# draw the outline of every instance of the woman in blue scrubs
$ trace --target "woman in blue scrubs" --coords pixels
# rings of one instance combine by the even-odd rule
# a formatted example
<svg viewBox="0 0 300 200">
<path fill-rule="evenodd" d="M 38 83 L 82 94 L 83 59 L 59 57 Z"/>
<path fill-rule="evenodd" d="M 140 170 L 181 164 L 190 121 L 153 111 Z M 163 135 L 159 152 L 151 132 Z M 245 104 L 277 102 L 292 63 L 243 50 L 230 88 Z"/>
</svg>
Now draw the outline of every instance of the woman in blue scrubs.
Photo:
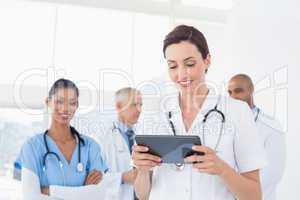
<svg viewBox="0 0 300 200">
<path fill-rule="evenodd" d="M 56 186 L 72 187 L 88 185 L 96 185 L 101 181 L 103 173 L 108 170 L 106 165 L 102 159 L 99 145 L 91 138 L 80 134 L 69 124 L 74 115 L 78 107 L 78 102 L 79 92 L 77 87 L 72 81 L 64 79 L 59 79 L 54 84 L 50 90 L 47 98 L 46 103 L 51 113 L 51 124 L 48 130 L 29 139 L 23 146 L 21 152 L 20 159 L 22 167 L 22 182 L 24 199 L 51 199 L 55 192 L 50 189 Z"/>
</svg>

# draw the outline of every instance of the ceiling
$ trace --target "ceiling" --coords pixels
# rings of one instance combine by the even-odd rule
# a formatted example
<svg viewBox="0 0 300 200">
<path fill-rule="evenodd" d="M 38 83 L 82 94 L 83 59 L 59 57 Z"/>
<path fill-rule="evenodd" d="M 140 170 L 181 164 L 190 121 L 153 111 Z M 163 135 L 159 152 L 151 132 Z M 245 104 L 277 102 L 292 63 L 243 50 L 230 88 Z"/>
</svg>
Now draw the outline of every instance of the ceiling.
<svg viewBox="0 0 300 200">
<path fill-rule="evenodd" d="M 46 2 L 50 3 L 61 4 L 76 5 L 92 7 L 97 8 L 102 8 L 120 10 L 132 12 L 139 12 L 149 14 L 161 15 L 165 15 L 169 16 L 173 18 L 184 18 L 198 20 L 203 20 L 218 23 L 222 23 L 226 22 L 229 13 L 232 6 L 232 0 L 29 0 L 32 1 Z"/>
</svg>

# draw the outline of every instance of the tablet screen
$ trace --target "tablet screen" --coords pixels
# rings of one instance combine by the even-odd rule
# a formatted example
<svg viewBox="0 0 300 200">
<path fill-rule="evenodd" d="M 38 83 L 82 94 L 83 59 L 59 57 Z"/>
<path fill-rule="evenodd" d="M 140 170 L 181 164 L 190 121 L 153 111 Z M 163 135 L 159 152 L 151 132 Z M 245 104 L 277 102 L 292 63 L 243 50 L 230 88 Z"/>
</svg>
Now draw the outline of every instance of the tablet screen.
<svg viewBox="0 0 300 200">
<path fill-rule="evenodd" d="M 195 145 L 201 145 L 201 142 L 199 136 L 184 136 L 162 135 L 137 135 L 135 138 L 137 144 L 143 146 L 145 146 L 149 148 L 149 153 L 156 155 L 162 158 L 163 163 L 183 163 L 185 157 L 195 154 L 202 154 L 198 152 L 197 153 L 192 150 L 192 146 Z"/>
</svg>

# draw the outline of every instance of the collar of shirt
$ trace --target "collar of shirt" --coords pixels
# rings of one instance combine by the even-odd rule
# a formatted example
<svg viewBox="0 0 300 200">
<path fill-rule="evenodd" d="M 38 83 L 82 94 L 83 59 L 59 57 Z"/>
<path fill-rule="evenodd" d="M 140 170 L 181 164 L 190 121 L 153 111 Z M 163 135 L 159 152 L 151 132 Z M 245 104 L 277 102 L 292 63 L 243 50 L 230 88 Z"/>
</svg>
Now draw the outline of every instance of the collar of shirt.
<svg viewBox="0 0 300 200">
<path fill-rule="evenodd" d="M 254 120 L 256 123 L 259 119 L 261 114 L 260 112 L 260 109 L 257 107 L 255 106 L 251 109 L 254 116 Z"/>
<path fill-rule="evenodd" d="M 131 128 L 129 127 L 124 123 L 119 120 L 118 119 L 115 123 L 116 127 L 119 131 L 121 135 L 124 139 L 130 151 L 131 151 L 130 143 L 129 138 L 129 137 L 133 137 L 128 135 L 127 136 L 127 132 L 130 128 L 131 129 L 134 131 L 133 127 Z"/>
<path fill-rule="evenodd" d="M 258 112 L 258 107 L 254 105 L 255 106 L 251 109 L 253 113 L 254 114 Z"/>
<path fill-rule="evenodd" d="M 117 120 L 116 123 L 116 125 L 119 130 L 122 134 L 124 134 L 131 128 L 129 127 L 124 123 L 119 120 Z"/>
<path fill-rule="evenodd" d="M 222 106 L 220 102 L 220 95 L 213 93 L 210 88 L 207 96 L 202 105 L 196 117 L 193 122 L 191 127 L 188 132 L 193 131 L 194 128 L 198 129 L 199 127 L 202 123 L 198 123 L 203 121 L 205 115 L 212 109 L 217 105 L 217 110 L 221 110 L 220 106 Z M 171 95 L 173 96 L 169 98 L 169 101 L 165 108 L 165 112 L 172 112 L 172 119 L 171 119 L 175 125 L 176 133 L 180 134 L 185 134 L 187 133 L 184 127 L 184 125 L 182 117 L 182 112 L 180 108 L 179 96 L 180 94 L 179 92 L 175 95 Z"/>
</svg>

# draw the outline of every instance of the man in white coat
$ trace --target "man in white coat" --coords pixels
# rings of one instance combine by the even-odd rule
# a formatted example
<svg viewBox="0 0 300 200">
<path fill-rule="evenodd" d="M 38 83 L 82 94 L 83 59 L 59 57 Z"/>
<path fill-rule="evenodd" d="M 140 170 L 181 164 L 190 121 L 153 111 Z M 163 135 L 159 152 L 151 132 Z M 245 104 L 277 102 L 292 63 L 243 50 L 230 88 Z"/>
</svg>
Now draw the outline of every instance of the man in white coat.
<svg viewBox="0 0 300 200">
<path fill-rule="evenodd" d="M 132 147 L 134 143 L 135 129 L 135 125 L 137 122 L 140 115 L 142 104 L 142 100 L 141 93 L 137 90 L 133 88 L 128 87 L 118 90 L 115 94 L 115 105 L 117 113 L 117 119 L 111 123 L 108 130 L 104 134 L 100 141 L 102 149 L 103 158 L 108 166 L 109 172 L 119 174 L 122 183 L 121 188 L 119 195 L 119 200 L 134 200 L 134 194 L 133 183 L 134 183 L 137 171 L 132 167 L 131 162 L 131 153 Z"/>
<path fill-rule="evenodd" d="M 276 190 L 279 183 L 283 175 L 285 166 L 285 156 L 286 150 L 285 139 L 284 134 L 278 121 L 264 113 L 263 113 L 261 109 L 256 106 L 255 107 L 253 95 L 254 91 L 254 87 L 253 83 L 251 79 L 248 75 L 242 74 L 238 74 L 231 78 L 229 82 L 228 89 L 229 95 L 233 98 L 247 102 L 251 109 L 254 115 L 254 119 L 256 123 L 259 133 L 263 141 L 265 149 L 267 153 L 268 165 L 262 169 L 260 174 L 261 184 L 263 195 L 263 200 L 276 200 Z"/>
</svg>

